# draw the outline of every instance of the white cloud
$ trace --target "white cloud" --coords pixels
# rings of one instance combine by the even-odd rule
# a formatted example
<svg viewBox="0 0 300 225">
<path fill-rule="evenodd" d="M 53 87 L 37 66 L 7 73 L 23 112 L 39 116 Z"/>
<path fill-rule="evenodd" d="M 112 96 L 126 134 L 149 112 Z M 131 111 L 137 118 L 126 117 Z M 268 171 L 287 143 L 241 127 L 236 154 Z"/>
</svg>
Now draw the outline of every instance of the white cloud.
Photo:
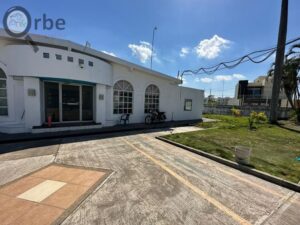
<svg viewBox="0 0 300 225">
<path fill-rule="evenodd" d="M 211 77 L 195 78 L 195 82 L 209 83 L 222 81 L 226 81 L 239 80 L 246 79 L 246 76 L 245 76 L 241 74 L 234 74 L 230 75 L 217 75 L 213 77 L 209 78 Z"/>
<path fill-rule="evenodd" d="M 182 47 L 180 53 L 179 54 L 181 58 L 182 56 L 182 58 L 186 56 L 190 51 L 191 50 L 187 47 Z"/>
<path fill-rule="evenodd" d="M 142 44 L 150 47 L 151 49 L 151 44 L 148 42 L 144 41 L 140 41 L 140 44 Z"/>
<path fill-rule="evenodd" d="M 233 76 L 231 75 L 218 75 L 213 78 L 217 81 L 229 81 L 233 79 Z"/>
<path fill-rule="evenodd" d="M 182 78 L 182 84 L 185 85 L 188 83 L 186 79 L 183 77 Z"/>
<path fill-rule="evenodd" d="M 241 80 L 246 79 L 246 77 L 244 75 L 240 74 L 233 74 L 232 77 L 236 79 Z"/>
<path fill-rule="evenodd" d="M 210 59 L 214 59 L 214 58 L 218 57 L 222 50 L 228 47 L 230 43 L 230 41 L 218 36 L 219 35 L 215 35 L 210 39 L 205 39 L 201 41 L 200 42 L 195 48 L 196 53 L 198 56 L 198 57 Z"/>
<path fill-rule="evenodd" d="M 213 79 L 211 78 L 206 77 L 202 78 L 199 78 L 201 79 L 197 78 L 195 80 L 196 82 L 209 83 L 213 82 Z"/>
<path fill-rule="evenodd" d="M 137 57 L 140 61 L 140 62 L 145 63 L 150 59 L 152 51 L 151 48 L 151 44 L 147 42 L 141 40 L 139 45 L 133 44 L 129 44 L 128 46 L 131 50 L 132 51 L 132 55 Z"/>
<path fill-rule="evenodd" d="M 116 54 L 115 54 L 112 52 L 108 52 L 104 50 L 100 51 L 106 54 L 110 55 L 114 57 L 117 57 Z"/>
</svg>

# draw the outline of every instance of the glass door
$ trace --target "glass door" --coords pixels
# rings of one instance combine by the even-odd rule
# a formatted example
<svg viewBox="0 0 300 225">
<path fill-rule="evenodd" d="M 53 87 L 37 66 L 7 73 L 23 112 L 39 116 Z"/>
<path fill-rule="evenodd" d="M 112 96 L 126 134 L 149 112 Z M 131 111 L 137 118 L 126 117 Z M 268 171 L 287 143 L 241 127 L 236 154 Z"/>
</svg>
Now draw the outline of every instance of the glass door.
<svg viewBox="0 0 300 225">
<path fill-rule="evenodd" d="M 67 85 L 63 84 L 62 87 L 62 121 L 79 121 L 80 119 L 80 86 L 71 85 Z"/>
<path fill-rule="evenodd" d="M 59 122 L 59 84 L 57 83 L 49 82 L 45 82 L 44 85 L 45 95 L 44 93 L 45 101 L 45 121 L 48 121 L 48 117 L 51 117 L 53 123 L 54 122 Z"/>
<path fill-rule="evenodd" d="M 91 86 L 82 86 L 82 120 L 85 121 L 92 121 L 93 119 L 93 87 Z"/>
</svg>

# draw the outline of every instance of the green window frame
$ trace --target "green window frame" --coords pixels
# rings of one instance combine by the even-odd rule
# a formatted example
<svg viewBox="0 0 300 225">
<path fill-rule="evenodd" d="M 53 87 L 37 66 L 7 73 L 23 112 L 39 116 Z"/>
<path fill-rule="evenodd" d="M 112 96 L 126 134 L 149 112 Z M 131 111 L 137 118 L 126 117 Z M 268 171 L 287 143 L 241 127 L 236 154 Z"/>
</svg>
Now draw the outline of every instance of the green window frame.
<svg viewBox="0 0 300 225">
<path fill-rule="evenodd" d="M 2 69 L 0 67 L 0 116 L 8 116 L 8 106 L 7 89 L 7 77 Z"/>
<path fill-rule="evenodd" d="M 184 106 L 184 111 L 192 111 L 192 99 L 185 99 Z"/>
</svg>

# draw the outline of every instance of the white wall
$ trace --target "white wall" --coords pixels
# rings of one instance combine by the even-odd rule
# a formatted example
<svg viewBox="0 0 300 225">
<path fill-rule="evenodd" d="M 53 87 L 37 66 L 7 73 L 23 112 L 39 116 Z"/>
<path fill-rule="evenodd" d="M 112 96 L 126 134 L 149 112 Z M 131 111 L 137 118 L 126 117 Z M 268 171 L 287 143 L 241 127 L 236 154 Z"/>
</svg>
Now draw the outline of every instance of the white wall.
<svg viewBox="0 0 300 225">
<path fill-rule="evenodd" d="M 38 78 L 30 77 L 24 77 L 24 95 L 25 115 L 25 124 L 26 128 L 30 129 L 34 126 L 39 126 L 42 124 L 42 120 L 41 95 L 40 81 Z M 34 96 L 29 96 L 28 93 L 28 89 L 35 90 L 36 95 Z"/>
<path fill-rule="evenodd" d="M 6 116 L 0 116 L 0 120 L 1 124 L 12 123 L 17 123 L 21 122 L 22 113 L 24 110 L 24 96 L 23 85 L 24 87 L 23 81 L 23 77 L 17 77 L 9 75 L 7 67 L 2 63 L 0 61 L 0 67 L 5 73 L 7 78 L 6 83 L 7 87 L 6 92 L 7 90 L 8 111 L 8 115 Z"/>
<path fill-rule="evenodd" d="M 273 81 L 273 79 L 271 78 L 267 79 L 266 79 L 264 83 L 263 91 L 262 96 L 267 99 L 271 99 L 272 95 Z M 283 89 L 281 89 L 279 95 L 279 99 L 285 99 L 287 98 L 285 94 Z"/>
<path fill-rule="evenodd" d="M 174 120 L 189 120 L 198 119 L 202 118 L 202 114 L 204 101 L 204 91 L 190 88 L 182 87 L 177 87 L 177 91 L 178 95 L 177 99 L 175 98 L 171 99 L 172 104 L 175 108 L 174 113 Z M 184 108 L 185 99 L 191 99 L 192 101 L 192 111 L 185 111 Z M 176 100 L 178 99 L 180 100 L 178 101 Z"/>
<path fill-rule="evenodd" d="M 59 49 L 44 47 L 39 47 L 39 51 L 35 54 L 31 46 L 23 45 L 8 45 L 0 48 L 0 60 L 6 64 L 7 68 L 7 75 L 28 76 L 51 78 L 65 78 L 75 80 L 112 85 L 112 69 L 110 64 L 98 59 L 80 54 L 69 51 Z M 84 59 L 85 63 L 84 68 L 80 68 L 78 61 L 79 58 Z M 56 53 L 62 55 L 62 60 L 58 60 L 54 57 Z M 43 58 L 43 53 L 45 52 L 50 54 L 50 59 Z M 68 62 L 67 59 L 68 55 L 74 58 L 74 62 Z M 88 61 L 92 61 L 94 63 L 93 67 L 88 66 Z"/>
<path fill-rule="evenodd" d="M 134 91 L 133 102 L 133 112 L 130 118 L 130 123 L 139 123 L 144 121 L 145 114 L 144 113 L 144 102 L 145 90 L 148 85 L 153 84 L 157 85 L 160 90 L 160 96 L 164 96 L 164 98 L 160 98 L 160 111 L 166 111 L 169 97 L 171 95 L 170 90 L 176 86 L 168 80 L 159 78 L 128 68 L 114 64 L 113 67 L 113 84 L 120 80 L 125 80 L 131 83 L 133 87 Z M 113 88 L 110 86 L 107 90 L 107 106 L 106 104 L 107 110 L 107 118 L 108 124 L 115 123 L 120 119 L 120 114 L 113 114 Z M 170 114 L 166 116 L 170 119 Z"/>
<path fill-rule="evenodd" d="M 204 92 L 199 90 L 176 86 L 178 85 L 166 79 L 155 77 L 135 70 L 114 64 L 113 67 L 113 84 L 120 80 L 125 80 L 131 83 L 134 89 L 133 104 L 133 112 L 130 118 L 130 123 L 143 123 L 146 115 L 144 112 L 145 91 L 148 85 L 154 84 L 160 89 L 160 111 L 166 112 L 167 120 L 183 120 L 198 119 L 202 117 L 203 104 L 204 96 Z M 113 114 L 113 87 L 107 87 L 106 94 L 106 126 L 109 126 L 118 123 L 121 115 L 119 114 Z M 184 111 L 184 99 L 192 99 L 193 103 L 193 111 Z"/>
<path fill-rule="evenodd" d="M 106 120 L 106 104 L 105 100 L 106 90 L 106 86 L 101 84 L 97 84 L 95 88 L 95 109 L 95 122 L 98 123 L 105 124 Z M 101 95 L 105 98 L 103 100 L 99 99 L 99 95 Z"/>
<path fill-rule="evenodd" d="M 239 106 L 241 101 L 239 100 L 241 99 L 234 98 L 230 98 L 228 101 L 227 105 L 234 106 Z"/>
</svg>

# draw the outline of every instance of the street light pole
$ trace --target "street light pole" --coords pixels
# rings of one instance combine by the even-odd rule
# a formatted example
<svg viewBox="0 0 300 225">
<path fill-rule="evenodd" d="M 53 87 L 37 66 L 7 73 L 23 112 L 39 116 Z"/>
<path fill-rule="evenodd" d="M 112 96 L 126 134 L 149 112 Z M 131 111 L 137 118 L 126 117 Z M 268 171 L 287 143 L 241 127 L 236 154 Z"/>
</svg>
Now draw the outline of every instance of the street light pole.
<svg viewBox="0 0 300 225">
<path fill-rule="evenodd" d="M 151 50 L 151 58 L 150 67 L 152 70 L 152 64 L 153 56 L 153 52 L 154 42 L 155 32 L 158 28 L 155 26 L 153 29 L 152 41 Z"/>
<path fill-rule="evenodd" d="M 225 82 L 223 78 L 222 85 L 222 105 L 224 102 L 224 82 Z"/>
</svg>

